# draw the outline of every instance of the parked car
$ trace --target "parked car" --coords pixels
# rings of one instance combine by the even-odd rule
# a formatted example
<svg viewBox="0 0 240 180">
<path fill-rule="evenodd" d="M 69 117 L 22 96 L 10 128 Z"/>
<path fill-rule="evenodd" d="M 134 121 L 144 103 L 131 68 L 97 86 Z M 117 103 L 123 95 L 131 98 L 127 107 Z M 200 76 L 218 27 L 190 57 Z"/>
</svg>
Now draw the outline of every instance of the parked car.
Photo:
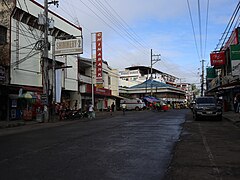
<svg viewBox="0 0 240 180">
<path fill-rule="evenodd" d="M 213 97 L 207 96 L 202 96 L 204 97 L 200 97 L 196 98 L 195 102 L 193 106 L 193 116 L 194 120 L 201 120 L 203 118 L 214 118 L 220 120 L 222 119 L 222 106 L 217 103 L 217 99 Z"/>
</svg>

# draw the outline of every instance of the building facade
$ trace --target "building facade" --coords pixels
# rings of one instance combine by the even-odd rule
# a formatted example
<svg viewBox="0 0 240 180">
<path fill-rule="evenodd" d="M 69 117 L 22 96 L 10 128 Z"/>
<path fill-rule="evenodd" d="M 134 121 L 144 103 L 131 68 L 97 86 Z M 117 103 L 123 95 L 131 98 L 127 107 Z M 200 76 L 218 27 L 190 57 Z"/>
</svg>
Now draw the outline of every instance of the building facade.
<svg viewBox="0 0 240 180">
<path fill-rule="evenodd" d="M 233 30 L 231 35 L 226 43 L 221 47 L 219 51 L 213 51 L 210 55 L 211 67 L 207 69 L 207 77 L 206 75 L 207 88 L 206 95 L 216 95 L 223 100 L 223 106 L 225 111 L 230 111 L 234 110 L 234 101 L 235 97 L 240 103 L 240 43 L 239 45 L 240 40 L 239 38 L 240 32 L 240 28 L 238 27 Z"/>
<path fill-rule="evenodd" d="M 58 15 L 50 11 L 49 10 L 48 16 L 54 23 L 53 27 L 49 27 L 49 34 L 48 38 L 49 42 L 48 47 L 49 47 L 47 73 L 48 94 L 43 95 L 43 64 L 42 55 L 44 43 L 43 39 L 44 25 L 41 24 L 39 18 L 43 14 L 44 10 L 42 5 L 33 0 L 28 0 L 20 1 L 11 0 L 7 1 L 0 1 L 0 17 L 1 41 L 4 41 L 0 44 L 1 58 L 0 69 L 2 73 L 2 77 L 0 94 L 5 97 L 6 101 L 1 103 L 1 120 L 12 120 L 21 118 L 30 119 L 36 117 L 37 111 L 42 111 L 42 107 L 40 104 L 50 104 L 53 96 L 53 69 L 53 59 L 55 59 L 55 64 L 58 69 L 59 82 L 62 96 L 61 95 L 62 100 L 71 105 L 71 96 L 77 96 L 79 87 L 78 86 L 78 58 L 74 55 L 54 56 L 53 50 L 55 43 L 52 43 L 54 37 L 55 38 L 82 37 L 82 28 L 74 25 Z M 45 97 L 49 96 L 49 102 L 45 102 Z"/>
<path fill-rule="evenodd" d="M 80 92 L 79 90 L 80 98 L 80 104 L 81 104 L 80 108 L 85 109 L 92 100 L 92 96 L 94 99 L 94 106 L 97 110 L 104 111 L 102 110 L 107 110 L 112 103 L 116 104 L 115 105 L 115 108 L 119 107 L 120 103 L 119 90 L 118 86 L 119 82 L 119 77 L 118 70 L 116 69 L 112 69 L 105 60 L 104 62 L 103 60 L 102 67 L 103 87 L 101 88 L 96 87 L 96 61 L 88 58 L 84 58 L 80 57 L 79 60 L 79 82 Z M 93 92 L 92 89 L 92 83 L 93 85 Z M 93 97 L 92 95 L 92 91 L 94 95 Z"/>
</svg>

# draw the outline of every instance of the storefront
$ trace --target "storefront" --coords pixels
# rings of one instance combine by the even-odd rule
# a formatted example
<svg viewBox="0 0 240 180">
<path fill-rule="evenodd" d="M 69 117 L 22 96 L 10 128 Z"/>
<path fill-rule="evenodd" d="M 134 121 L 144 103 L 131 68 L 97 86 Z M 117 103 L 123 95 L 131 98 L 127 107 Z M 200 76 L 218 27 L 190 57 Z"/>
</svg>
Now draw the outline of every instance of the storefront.
<svg viewBox="0 0 240 180">
<path fill-rule="evenodd" d="M 8 104 L 9 120 L 36 120 L 38 114 L 42 114 L 43 110 L 43 105 L 41 101 L 41 94 L 42 90 L 39 88 L 19 87 L 9 87 Z"/>
<path fill-rule="evenodd" d="M 110 105 L 114 102 L 116 105 L 115 98 L 115 97 L 111 95 L 111 90 L 103 88 L 98 88 L 94 87 L 94 106 L 98 111 L 102 111 L 107 110 Z M 81 95 L 81 99 L 82 106 L 85 110 L 87 106 L 88 108 L 89 103 L 91 103 L 92 95 L 92 89 L 90 84 L 86 84 L 85 83 L 84 88 L 80 88 L 82 89 Z"/>
</svg>

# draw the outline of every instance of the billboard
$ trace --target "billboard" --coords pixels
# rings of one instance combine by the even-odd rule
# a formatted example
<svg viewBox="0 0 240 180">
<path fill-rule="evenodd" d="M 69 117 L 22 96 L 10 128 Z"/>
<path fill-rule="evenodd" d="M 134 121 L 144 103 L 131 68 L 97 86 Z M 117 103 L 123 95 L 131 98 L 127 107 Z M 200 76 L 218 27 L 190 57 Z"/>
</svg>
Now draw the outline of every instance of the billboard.
<svg viewBox="0 0 240 180">
<path fill-rule="evenodd" d="M 240 74 L 240 45 L 231 45 L 230 48 L 230 55 L 232 70 L 232 75 L 235 76 L 239 76 Z"/>
<path fill-rule="evenodd" d="M 225 51 L 220 51 L 218 52 L 212 52 L 210 55 L 211 66 L 221 66 L 225 64 Z"/>
<path fill-rule="evenodd" d="M 103 83 L 102 70 L 102 32 L 97 32 L 96 35 L 96 86 L 100 88 L 103 87 Z"/>
<path fill-rule="evenodd" d="M 55 45 L 55 54 L 56 56 L 65 55 L 81 54 L 83 53 L 82 38 L 78 38 L 74 39 L 62 40 L 57 39 Z"/>
</svg>

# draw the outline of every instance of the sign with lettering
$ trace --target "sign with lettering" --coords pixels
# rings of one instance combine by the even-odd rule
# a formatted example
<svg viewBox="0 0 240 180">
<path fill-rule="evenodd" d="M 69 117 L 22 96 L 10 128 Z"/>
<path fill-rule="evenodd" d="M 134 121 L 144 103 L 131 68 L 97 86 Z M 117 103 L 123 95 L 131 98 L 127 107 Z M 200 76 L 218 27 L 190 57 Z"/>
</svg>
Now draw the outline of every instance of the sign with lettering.
<svg viewBox="0 0 240 180">
<path fill-rule="evenodd" d="M 98 87 L 102 87 L 103 82 L 102 75 L 102 32 L 97 32 L 96 35 L 96 83 Z"/>
<path fill-rule="evenodd" d="M 238 76 L 239 78 L 240 74 L 240 45 L 231 45 L 230 48 L 230 56 L 232 68 L 232 75 L 234 76 Z"/>
<path fill-rule="evenodd" d="M 75 39 L 61 40 L 57 39 L 56 41 L 55 48 L 55 55 L 59 56 L 62 55 L 67 55 L 82 54 L 83 52 L 82 42 L 82 38 L 77 38 Z"/>
<path fill-rule="evenodd" d="M 212 52 L 210 55 L 211 66 L 221 66 L 225 64 L 225 52 L 223 51 L 219 51 L 221 52 Z"/>
</svg>

